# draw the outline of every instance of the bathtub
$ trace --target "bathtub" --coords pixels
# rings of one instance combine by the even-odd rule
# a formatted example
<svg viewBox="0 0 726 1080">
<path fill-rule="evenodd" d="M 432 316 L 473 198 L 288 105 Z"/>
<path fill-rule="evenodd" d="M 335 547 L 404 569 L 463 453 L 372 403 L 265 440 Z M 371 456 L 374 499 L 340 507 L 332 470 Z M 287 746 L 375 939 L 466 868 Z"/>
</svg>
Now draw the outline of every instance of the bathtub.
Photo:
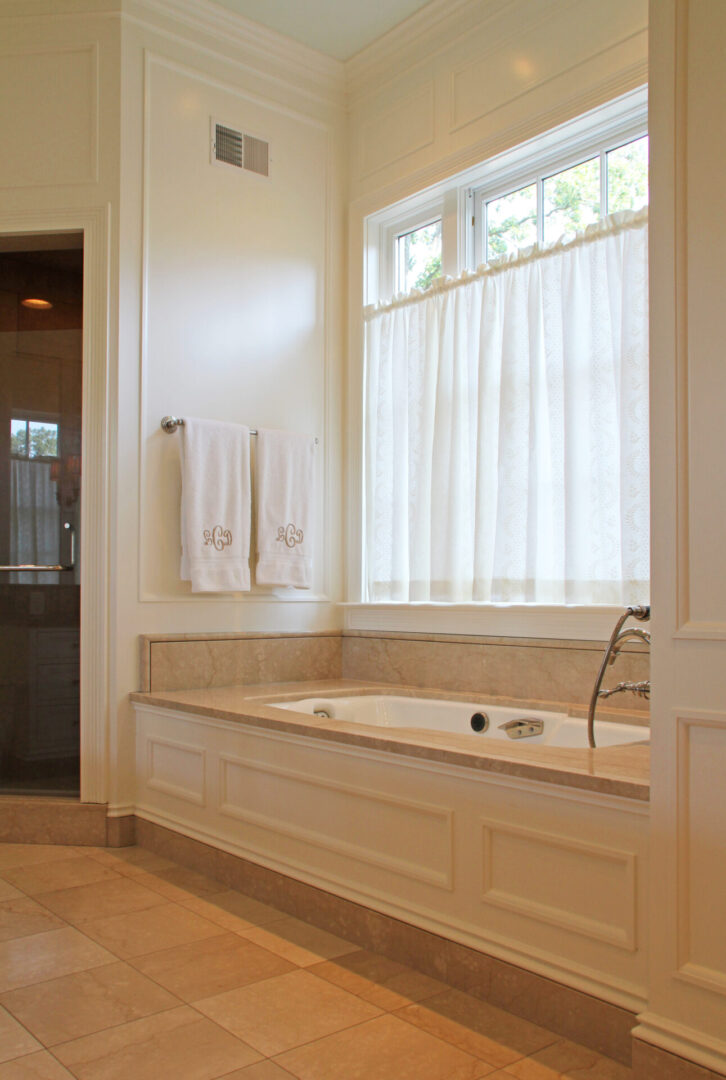
<svg viewBox="0 0 726 1080">
<path fill-rule="evenodd" d="M 647 729 L 602 721 L 596 726 L 602 750 L 588 749 L 584 721 L 559 712 L 490 705 L 482 701 L 416 696 L 381 684 L 321 686 L 231 687 L 135 694 L 137 754 L 136 818 L 245 860 L 243 873 L 256 880 L 252 863 L 381 914 L 414 926 L 636 1013 L 647 1005 L 648 757 Z M 545 720 L 543 735 L 510 740 L 499 724 L 529 718 Z M 488 714 L 489 731 L 477 736 L 470 726 L 474 713 Z"/>
<path fill-rule="evenodd" d="M 330 719 L 381 728 L 405 728 L 461 734 L 474 734 L 485 740 L 509 741 L 524 746 L 549 746 L 579 748 L 588 746 L 586 720 L 572 717 L 565 713 L 490 705 L 479 702 L 465 702 L 382 694 L 330 697 L 311 697 L 300 700 L 269 702 L 271 706 L 311 715 L 326 716 Z M 649 740 L 649 728 L 611 722 L 601 722 L 596 725 L 597 747 L 608 747 Z M 514 721 L 531 719 L 544 721 L 542 735 L 528 735 L 521 739 L 510 739 L 503 725 Z"/>
</svg>

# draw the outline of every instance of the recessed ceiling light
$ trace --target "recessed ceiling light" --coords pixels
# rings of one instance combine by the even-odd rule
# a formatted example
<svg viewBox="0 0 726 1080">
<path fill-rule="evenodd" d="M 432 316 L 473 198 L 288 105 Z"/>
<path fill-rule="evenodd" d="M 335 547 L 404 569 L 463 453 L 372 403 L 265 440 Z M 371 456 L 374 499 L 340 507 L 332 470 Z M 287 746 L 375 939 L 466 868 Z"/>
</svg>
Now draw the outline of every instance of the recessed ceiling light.
<svg viewBox="0 0 726 1080">
<path fill-rule="evenodd" d="M 39 298 L 26 298 L 21 301 L 21 305 L 31 309 L 44 310 L 52 308 L 53 304 L 47 300 Z"/>
</svg>

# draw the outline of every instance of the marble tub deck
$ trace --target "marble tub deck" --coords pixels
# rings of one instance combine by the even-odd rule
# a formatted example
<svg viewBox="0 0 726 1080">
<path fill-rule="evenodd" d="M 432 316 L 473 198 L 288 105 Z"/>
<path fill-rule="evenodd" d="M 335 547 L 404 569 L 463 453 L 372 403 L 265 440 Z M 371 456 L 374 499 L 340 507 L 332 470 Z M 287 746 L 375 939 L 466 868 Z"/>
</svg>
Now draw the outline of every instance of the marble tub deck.
<svg viewBox="0 0 726 1080">
<path fill-rule="evenodd" d="M 229 686 L 199 689 L 131 693 L 131 701 L 160 708 L 338 743 L 481 771 L 507 775 L 643 801 L 649 801 L 650 746 L 642 744 L 589 749 L 501 744 L 475 735 L 399 729 L 378 729 L 276 709 L 269 702 L 315 696 L 382 693 L 469 701 L 475 695 L 345 679 Z M 541 702 L 488 697 L 488 704 L 517 705 L 525 708 L 548 707 Z"/>
</svg>

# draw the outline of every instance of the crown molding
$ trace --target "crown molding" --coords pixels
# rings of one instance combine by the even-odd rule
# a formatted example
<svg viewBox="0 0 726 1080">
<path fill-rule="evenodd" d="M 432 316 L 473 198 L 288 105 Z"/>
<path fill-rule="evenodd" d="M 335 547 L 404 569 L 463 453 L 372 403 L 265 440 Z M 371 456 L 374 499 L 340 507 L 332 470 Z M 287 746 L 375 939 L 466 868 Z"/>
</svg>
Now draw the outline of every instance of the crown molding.
<svg viewBox="0 0 726 1080">
<path fill-rule="evenodd" d="M 340 61 L 259 24 L 210 0 L 0 0 L 0 19 L 17 20 L 45 18 L 72 19 L 104 16 L 121 19 L 126 25 L 136 23 L 214 53 L 229 62 L 251 70 L 266 80 L 285 85 L 296 93 L 342 112 L 345 105 L 345 64 Z"/>
<path fill-rule="evenodd" d="M 225 54 L 230 60 L 252 68 L 265 77 L 284 82 L 295 90 L 335 108 L 344 108 L 345 72 L 343 63 L 263 26 L 210 0 L 118 0 L 125 18 L 152 24 L 159 29 L 179 33 L 197 45 L 205 38 L 217 51 Z"/>
</svg>

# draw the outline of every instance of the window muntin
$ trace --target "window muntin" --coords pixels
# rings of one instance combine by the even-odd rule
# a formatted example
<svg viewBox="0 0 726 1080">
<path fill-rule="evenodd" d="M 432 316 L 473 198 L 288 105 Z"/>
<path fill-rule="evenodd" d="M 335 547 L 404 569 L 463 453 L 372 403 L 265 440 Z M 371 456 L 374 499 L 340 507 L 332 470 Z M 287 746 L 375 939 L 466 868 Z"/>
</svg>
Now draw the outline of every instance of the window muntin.
<svg viewBox="0 0 726 1080">
<path fill-rule="evenodd" d="M 412 288 L 425 289 L 438 277 L 442 275 L 442 220 L 438 219 L 396 235 L 395 245 L 396 292 L 409 292 Z"/>
</svg>

